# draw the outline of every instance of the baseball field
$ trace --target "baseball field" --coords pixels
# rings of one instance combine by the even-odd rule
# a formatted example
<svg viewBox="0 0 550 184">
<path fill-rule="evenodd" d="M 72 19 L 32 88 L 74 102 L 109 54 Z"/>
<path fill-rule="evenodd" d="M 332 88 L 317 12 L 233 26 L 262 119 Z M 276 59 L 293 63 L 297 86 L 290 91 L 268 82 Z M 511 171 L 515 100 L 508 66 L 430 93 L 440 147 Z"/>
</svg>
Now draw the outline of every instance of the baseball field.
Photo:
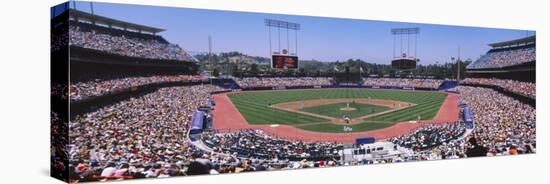
<svg viewBox="0 0 550 184">
<path fill-rule="evenodd" d="M 347 88 L 338 89 L 283 90 L 279 91 L 264 91 L 246 92 L 227 94 L 231 101 L 249 124 L 254 125 L 271 125 L 278 124 L 291 126 L 308 131 L 337 133 L 350 132 L 360 132 L 385 128 L 400 122 L 433 119 L 448 95 L 445 93 L 422 91 L 388 90 Z"/>
</svg>

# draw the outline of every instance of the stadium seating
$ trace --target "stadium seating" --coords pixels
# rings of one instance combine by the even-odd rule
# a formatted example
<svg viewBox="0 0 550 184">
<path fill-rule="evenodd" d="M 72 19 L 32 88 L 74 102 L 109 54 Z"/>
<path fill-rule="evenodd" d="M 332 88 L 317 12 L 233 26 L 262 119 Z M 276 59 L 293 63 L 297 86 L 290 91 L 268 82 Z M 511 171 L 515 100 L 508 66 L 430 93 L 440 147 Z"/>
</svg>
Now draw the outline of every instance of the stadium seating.
<svg viewBox="0 0 550 184">
<path fill-rule="evenodd" d="M 442 144 L 458 138 L 465 133 L 465 127 L 464 123 L 460 122 L 451 123 L 442 125 L 434 125 L 424 126 L 415 130 L 411 133 L 390 139 L 390 141 L 397 145 L 419 151 L 438 146 Z"/>
<path fill-rule="evenodd" d="M 508 49 L 492 50 L 487 53 L 474 62 L 467 66 L 467 69 L 476 69 L 495 68 L 499 68 L 512 66 L 534 61 L 536 60 L 536 47 L 533 45 L 523 47 L 516 47 Z"/>
<path fill-rule="evenodd" d="M 482 146 L 487 150 L 485 154 L 488 156 L 501 155 L 510 155 L 526 153 L 533 153 L 536 146 L 536 123 L 536 112 L 534 108 L 517 100 L 497 92 L 488 88 L 464 86 L 460 86 L 458 90 L 461 94 L 462 102 L 468 105 L 474 115 L 475 128 L 471 136 L 475 141 L 478 146 Z M 477 146 L 467 141 L 466 147 Z"/>
<path fill-rule="evenodd" d="M 467 78 L 461 81 L 462 84 L 475 84 L 473 85 L 479 84 L 484 85 L 495 86 L 500 87 L 508 91 L 520 94 L 526 96 L 534 98 L 536 98 L 536 83 L 518 81 L 514 80 L 501 79 L 491 78 Z"/>
<path fill-rule="evenodd" d="M 407 87 L 428 88 L 435 89 L 439 87 L 443 82 L 443 80 L 431 79 L 419 79 L 399 78 L 368 78 L 364 79 L 363 85 L 368 86 L 389 87 Z"/>
<path fill-rule="evenodd" d="M 80 82 L 71 83 L 70 89 L 70 98 L 72 101 L 76 101 L 90 97 L 97 96 L 101 96 L 117 90 L 130 88 L 131 87 L 135 87 L 147 84 L 163 82 L 184 81 L 202 80 L 206 78 L 199 75 L 176 75 L 172 76 L 160 76 L 138 77 L 124 77 L 112 79 L 104 80 L 96 80 Z"/>
<path fill-rule="evenodd" d="M 340 157 L 339 156 L 337 151 L 342 149 L 342 144 L 334 143 L 325 143 L 321 142 L 309 143 L 298 141 L 291 141 L 273 137 L 265 134 L 260 130 L 244 130 L 237 133 L 227 133 L 217 134 L 213 133 L 203 134 L 203 141 L 212 147 L 215 151 L 222 152 L 235 152 L 242 156 L 250 156 L 265 159 L 271 159 L 275 158 L 284 159 L 299 160 L 306 159 L 310 160 L 334 158 Z"/>
<path fill-rule="evenodd" d="M 98 50 L 105 52 L 131 57 L 169 60 L 194 61 L 194 58 L 177 45 L 171 44 L 161 37 L 159 36 L 136 33 L 109 28 L 83 23 L 74 23 L 69 26 L 69 45 Z"/>
<path fill-rule="evenodd" d="M 235 78 L 235 80 L 239 86 L 244 87 L 270 87 L 287 86 L 285 87 L 294 86 L 315 86 L 328 85 L 332 85 L 331 79 L 327 77 L 275 77 L 271 78 L 253 77 L 247 78 Z"/>
<path fill-rule="evenodd" d="M 192 149 L 186 135 L 189 128 L 191 115 L 197 108 L 208 104 L 209 93 L 225 89 L 211 85 L 195 85 L 191 86 L 162 88 L 155 92 L 100 108 L 96 111 L 77 116 L 69 122 L 70 135 L 67 153 L 71 164 L 69 165 L 81 181 L 96 181 L 105 179 L 159 177 L 170 175 L 159 171 L 168 171 L 164 164 L 168 164 L 171 169 L 183 166 L 182 160 L 192 160 L 185 158 L 197 150 Z M 106 172 L 107 170 L 120 171 L 125 170 L 129 172 L 121 172 L 118 176 L 117 172 Z M 129 171 L 125 165 L 130 164 L 135 170 Z M 177 175 L 181 172 L 174 171 L 171 176 Z"/>
</svg>

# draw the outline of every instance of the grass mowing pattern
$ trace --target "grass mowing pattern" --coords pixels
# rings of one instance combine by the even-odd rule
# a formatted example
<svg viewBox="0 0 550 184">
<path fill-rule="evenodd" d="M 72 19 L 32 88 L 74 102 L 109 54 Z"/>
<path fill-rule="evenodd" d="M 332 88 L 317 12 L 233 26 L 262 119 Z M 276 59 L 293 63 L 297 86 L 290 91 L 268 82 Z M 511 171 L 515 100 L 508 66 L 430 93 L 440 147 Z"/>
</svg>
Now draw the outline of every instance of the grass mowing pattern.
<svg viewBox="0 0 550 184">
<path fill-rule="evenodd" d="M 385 124 L 389 126 L 395 123 L 404 121 L 417 120 L 419 115 L 423 120 L 433 119 L 448 94 L 425 91 L 384 90 L 360 89 L 348 88 L 350 89 L 330 89 L 306 90 L 272 91 L 228 94 L 228 96 L 239 111 L 250 124 L 281 124 L 294 125 L 301 129 L 329 132 L 341 132 L 343 127 L 339 125 L 331 126 L 334 124 L 326 123 L 311 125 L 299 126 L 305 123 L 324 122 L 328 120 L 291 112 L 275 109 L 268 106 L 274 104 L 295 101 L 318 99 L 357 98 L 365 98 L 395 100 L 417 104 L 416 106 L 372 117 L 366 120 Z M 354 131 L 362 131 L 381 126 L 370 122 L 354 125 L 358 128 L 352 127 Z"/>
<path fill-rule="evenodd" d="M 299 109 L 301 111 L 318 114 L 332 117 L 337 118 L 342 118 L 343 115 L 346 115 L 352 118 L 360 117 L 363 116 L 380 112 L 385 111 L 390 109 L 389 107 L 358 103 L 349 103 L 349 108 L 354 108 L 357 110 L 349 111 L 343 111 L 339 108 L 346 108 L 348 103 L 344 102 L 343 103 L 339 103 L 323 105 L 319 106 L 310 107 Z"/>
</svg>

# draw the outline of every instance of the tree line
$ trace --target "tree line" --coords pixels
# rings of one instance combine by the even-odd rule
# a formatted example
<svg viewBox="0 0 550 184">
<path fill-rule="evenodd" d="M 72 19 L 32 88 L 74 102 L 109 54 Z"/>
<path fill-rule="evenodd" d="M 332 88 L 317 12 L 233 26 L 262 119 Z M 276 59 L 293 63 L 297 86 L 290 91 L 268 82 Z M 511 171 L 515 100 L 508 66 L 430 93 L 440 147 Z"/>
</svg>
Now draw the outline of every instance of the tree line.
<svg viewBox="0 0 550 184">
<path fill-rule="evenodd" d="M 467 77 L 466 68 L 472 61 L 471 59 L 459 60 L 452 63 L 418 64 L 415 70 L 402 71 L 393 69 L 390 64 L 382 64 L 372 63 L 359 59 L 350 59 L 343 61 L 335 61 L 299 60 L 299 69 L 285 70 L 272 69 L 270 65 L 270 58 L 255 56 L 248 56 L 239 52 L 225 52 L 227 53 L 213 54 L 210 56 L 207 54 L 201 54 L 193 56 L 199 61 L 201 71 L 207 71 L 214 76 L 231 76 L 240 77 L 263 76 L 294 76 L 299 77 L 303 76 L 320 77 L 330 77 L 338 73 L 346 72 L 346 68 L 348 68 L 348 72 L 355 75 L 359 74 L 363 77 L 414 77 L 445 79 L 447 78 L 456 79 L 457 73 L 457 63 L 460 63 L 460 74 L 461 78 Z M 229 63 L 228 58 L 235 56 L 245 56 L 250 57 L 252 62 L 248 63 Z"/>
</svg>

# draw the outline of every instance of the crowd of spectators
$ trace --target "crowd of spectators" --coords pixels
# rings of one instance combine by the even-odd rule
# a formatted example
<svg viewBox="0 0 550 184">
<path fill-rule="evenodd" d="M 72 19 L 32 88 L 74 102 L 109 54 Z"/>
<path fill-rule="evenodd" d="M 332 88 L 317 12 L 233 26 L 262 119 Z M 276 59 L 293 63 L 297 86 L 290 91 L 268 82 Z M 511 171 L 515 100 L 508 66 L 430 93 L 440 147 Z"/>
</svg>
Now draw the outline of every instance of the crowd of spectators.
<svg viewBox="0 0 550 184">
<path fill-rule="evenodd" d="M 217 86 L 209 85 L 194 85 L 196 86 L 173 87 L 162 88 L 157 91 L 137 98 L 133 98 L 100 108 L 96 111 L 77 116 L 69 122 L 69 131 L 70 143 L 68 147 L 68 151 L 70 162 L 69 168 L 74 171 L 71 180 L 84 181 L 90 181 L 148 177 L 162 177 L 181 174 L 182 165 L 189 160 L 193 160 L 193 152 L 186 135 L 193 113 L 197 108 L 208 104 L 209 92 L 219 91 L 224 89 Z"/>
<path fill-rule="evenodd" d="M 331 142 L 314 142 L 292 141 L 271 136 L 266 134 L 261 130 L 254 130 L 245 130 L 235 133 L 202 133 L 203 141 L 212 148 L 215 152 L 228 152 L 237 153 L 241 156 L 250 156 L 258 158 L 271 159 L 275 158 L 280 159 L 318 159 L 335 158 L 339 157 L 338 151 L 342 149 L 342 144 Z"/>
<path fill-rule="evenodd" d="M 386 86 L 397 87 L 403 87 L 430 88 L 434 89 L 439 87 L 442 84 L 443 80 L 433 79 L 422 79 L 400 78 L 367 78 L 365 79 L 364 80 L 363 85 L 368 86 L 375 86 L 382 87 Z"/>
<path fill-rule="evenodd" d="M 377 158 L 365 159 L 357 160 L 359 165 L 389 163 L 412 162 L 416 161 L 435 160 L 451 159 L 466 158 L 466 150 L 465 143 L 464 139 L 453 139 L 447 142 L 443 142 L 439 145 L 425 150 L 420 151 L 418 150 L 410 152 L 405 152 L 401 154 L 385 158 Z"/>
<path fill-rule="evenodd" d="M 459 122 L 440 125 L 431 125 L 420 128 L 409 134 L 388 140 L 397 145 L 402 146 L 411 150 L 411 152 L 401 154 L 389 157 L 356 159 L 347 162 L 337 159 L 342 156 L 344 148 L 343 144 L 337 143 L 310 143 L 280 139 L 266 134 L 260 130 L 245 130 L 240 132 L 230 133 L 217 133 L 211 132 L 203 133 L 203 142 L 207 145 L 212 148 L 212 154 L 231 156 L 233 161 L 240 158 L 252 159 L 254 163 L 258 163 L 268 170 L 291 169 L 302 168 L 335 166 L 348 165 L 365 165 L 389 163 L 410 162 L 414 161 L 465 158 L 466 154 L 465 140 L 460 138 L 465 133 L 465 128 L 464 124 Z M 226 167 L 216 171 L 216 173 L 225 173 Z M 321 150 L 325 153 L 324 156 L 318 156 Z M 252 167 L 251 171 L 259 170 L 256 167 Z M 312 155 L 311 150 L 315 150 Z M 221 160 L 217 158 L 213 160 Z"/>
<path fill-rule="evenodd" d="M 265 87 L 288 86 L 312 86 L 331 85 L 332 83 L 331 78 L 325 77 L 295 77 L 273 78 L 268 78 L 251 77 L 247 78 L 235 78 L 236 82 L 242 87 Z M 365 78 L 363 84 L 363 85 L 370 86 L 376 86 L 380 87 L 384 86 L 403 87 L 411 87 L 434 88 L 438 88 L 444 80 L 430 79 L 420 79 L 398 78 Z"/>
<path fill-rule="evenodd" d="M 513 80 L 502 79 L 490 78 L 467 78 L 463 80 L 462 79 L 461 83 L 466 84 L 471 84 L 497 86 L 502 88 L 508 91 L 524 95 L 530 97 L 535 98 L 536 96 L 536 85 L 535 83 L 525 82 Z"/>
<path fill-rule="evenodd" d="M 99 79 L 90 81 L 82 82 L 71 83 L 69 90 L 71 100 L 75 101 L 80 100 L 87 97 L 97 96 L 101 96 L 114 91 L 153 83 L 162 82 L 187 81 L 196 81 L 206 79 L 202 76 L 198 75 L 175 75 L 171 76 L 159 76 L 137 77 L 130 77 L 114 79 L 107 80 L 103 80 Z"/>
<path fill-rule="evenodd" d="M 468 130 L 461 121 L 450 123 L 422 126 L 408 134 L 388 139 L 394 144 L 412 151 L 395 156 L 383 158 L 359 159 L 349 162 L 340 161 L 344 148 L 344 144 L 332 142 L 309 142 L 289 140 L 270 135 L 260 130 L 249 129 L 236 132 L 226 132 L 206 131 L 202 133 L 200 141 L 212 151 L 206 151 L 191 144 L 186 135 L 194 111 L 200 106 L 208 104 L 208 93 L 224 89 L 211 85 L 198 85 L 193 86 L 163 88 L 144 96 L 123 101 L 77 117 L 68 124 L 70 128 L 68 153 L 70 161 L 67 169 L 74 171 L 71 180 L 78 181 L 120 180 L 134 178 L 152 178 L 206 174 L 237 173 L 243 172 L 338 166 L 343 165 L 360 165 L 460 158 L 471 157 L 470 150 L 480 146 L 487 149 L 484 156 L 506 155 L 534 153 L 536 148 L 535 125 L 535 109 L 514 99 L 487 88 L 463 86 L 458 87 L 461 97 L 461 102 L 468 105 L 474 114 L 475 126 L 474 130 Z"/>
<path fill-rule="evenodd" d="M 534 153 L 536 146 L 536 112 L 535 108 L 521 102 L 491 89 L 487 88 L 464 86 L 460 86 L 459 91 L 461 94 L 462 102 L 468 105 L 474 114 L 475 128 L 471 137 L 473 139 L 465 144 L 468 147 L 478 146 L 487 151 L 485 156 L 506 155 L 512 155 L 526 153 Z"/>
<path fill-rule="evenodd" d="M 50 41 L 51 44 L 50 51 L 53 52 L 60 50 L 63 48 L 67 48 L 66 47 L 69 41 L 68 28 L 65 26 L 59 26 L 61 27 L 53 28 L 50 37 L 51 40 Z"/>
<path fill-rule="evenodd" d="M 62 117 L 59 113 L 54 110 L 50 111 L 50 142 L 50 156 L 51 176 L 64 181 L 69 177 L 68 172 L 68 154 L 66 145 L 69 143 L 69 137 L 66 135 L 69 129 L 66 119 Z"/>
<path fill-rule="evenodd" d="M 69 27 L 69 45 L 76 46 L 84 48 L 93 49 L 113 54 L 132 57 L 167 60 L 193 61 L 193 58 L 178 45 L 172 44 L 155 39 L 150 39 L 145 36 L 141 37 L 135 37 L 116 34 L 112 34 L 108 31 L 99 31 L 106 29 L 98 26 L 89 26 L 86 28 L 93 27 L 90 29 L 82 28 L 83 22 L 78 24 L 71 24 Z M 111 31 L 115 32 L 118 30 L 113 30 Z"/>
<path fill-rule="evenodd" d="M 63 84 L 56 82 L 52 82 L 51 84 L 50 91 L 50 95 L 57 98 L 66 100 L 68 97 L 69 96 L 67 84 Z"/>
<path fill-rule="evenodd" d="M 464 124 L 449 124 L 442 126 L 435 125 L 421 128 L 409 134 L 390 139 L 395 144 L 415 150 L 412 154 L 402 155 L 400 160 L 405 161 L 449 159 L 482 156 L 512 155 L 532 153 L 536 152 L 536 128 L 535 123 L 536 117 L 534 108 L 519 101 L 488 88 L 463 86 L 457 87 L 461 95 L 461 102 L 468 105 L 474 114 L 475 128 L 471 130 L 471 133 L 462 135 L 464 131 Z"/>
<path fill-rule="evenodd" d="M 506 67 L 521 64 L 537 60 L 536 59 L 536 49 L 533 45 L 528 47 L 516 48 L 504 50 L 495 51 L 491 51 L 486 54 L 482 56 L 477 60 L 471 64 L 466 67 L 469 69 L 496 68 Z"/>
<path fill-rule="evenodd" d="M 415 130 L 408 134 L 392 138 L 389 141 L 397 145 L 417 151 L 420 151 L 438 146 L 442 144 L 458 138 L 464 134 L 466 129 L 464 123 L 460 122 L 456 122 L 454 123 L 449 123 L 441 125 L 430 125 L 421 127 Z"/>
<path fill-rule="evenodd" d="M 275 77 L 271 78 L 263 77 L 265 78 L 259 77 L 250 77 L 246 78 L 235 78 L 235 81 L 242 87 L 263 87 L 294 86 L 312 86 L 331 85 L 332 83 L 331 78 L 327 77 Z"/>
<path fill-rule="evenodd" d="M 450 142 L 445 142 L 441 143 L 441 145 L 435 147 L 424 151 L 417 152 L 413 158 L 417 160 L 432 160 L 453 159 L 464 158 L 468 157 L 467 154 L 467 148 L 465 145 L 465 141 L 462 137 L 458 139 L 454 139 L 449 141 Z"/>
</svg>

